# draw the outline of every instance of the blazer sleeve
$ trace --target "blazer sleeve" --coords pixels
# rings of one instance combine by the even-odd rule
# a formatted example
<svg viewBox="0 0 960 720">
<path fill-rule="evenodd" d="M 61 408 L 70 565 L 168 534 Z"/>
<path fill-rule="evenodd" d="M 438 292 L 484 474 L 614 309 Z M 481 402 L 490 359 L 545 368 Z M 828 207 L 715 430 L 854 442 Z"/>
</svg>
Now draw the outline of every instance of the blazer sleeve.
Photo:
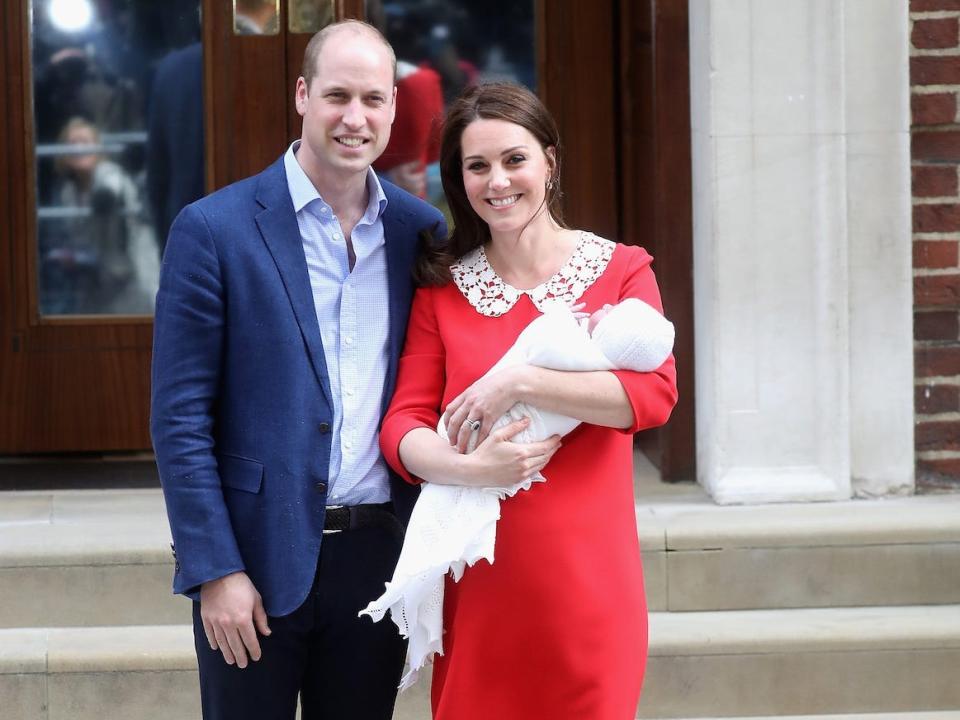
<svg viewBox="0 0 960 720">
<path fill-rule="evenodd" d="M 675 359 L 672 353 L 660 367 L 650 372 L 639 372 L 627 370 L 613 370 L 614 374 L 622 384 L 633 410 L 634 420 L 630 427 L 620 430 L 624 433 L 631 434 L 641 430 L 660 426 L 667 422 L 677 399 Z M 621 286 L 619 301 L 629 298 L 639 298 L 662 314 L 663 310 L 659 289 L 651 267 L 652 257 L 641 247 L 622 246 L 621 250 L 628 253 L 627 265 Z"/>
<path fill-rule="evenodd" d="M 190 594 L 198 591 L 201 584 L 245 568 L 231 527 L 214 452 L 214 412 L 220 380 L 225 318 L 225 295 L 216 247 L 204 216 L 194 204 L 185 208 L 173 224 L 162 266 L 155 314 L 152 377 L 151 432 L 175 547 L 177 566 L 174 579 L 174 592 Z"/>
<path fill-rule="evenodd" d="M 434 304 L 436 291 L 431 288 L 419 288 L 414 296 L 404 349 L 398 364 L 398 376 L 396 390 L 386 414 L 380 432 L 381 449 L 388 464 L 409 483 L 420 483 L 420 479 L 413 476 L 404 467 L 399 455 L 399 445 L 403 437 L 414 428 L 425 427 L 435 431 L 440 417 L 440 408 L 445 382 L 445 350 L 438 326 Z"/>
</svg>

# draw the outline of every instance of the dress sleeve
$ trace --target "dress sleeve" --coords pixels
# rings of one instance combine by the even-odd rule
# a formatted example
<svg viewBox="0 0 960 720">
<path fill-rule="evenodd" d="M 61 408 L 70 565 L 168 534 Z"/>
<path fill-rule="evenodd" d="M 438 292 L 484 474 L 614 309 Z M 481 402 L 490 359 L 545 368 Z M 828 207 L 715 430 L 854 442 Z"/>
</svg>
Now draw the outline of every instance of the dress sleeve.
<svg viewBox="0 0 960 720">
<path fill-rule="evenodd" d="M 416 291 L 411 311 L 404 349 L 399 361 L 396 389 L 384 419 L 380 433 L 380 445 L 386 462 L 407 481 L 415 484 L 422 481 L 408 473 L 399 456 L 399 445 L 403 437 L 414 428 L 425 427 L 435 431 L 440 415 L 440 406 L 445 383 L 445 350 L 438 326 L 434 307 L 435 291 L 430 288 L 422 288 Z"/>
<path fill-rule="evenodd" d="M 665 362 L 656 370 L 649 372 L 638 372 L 626 370 L 613 370 L 614 374 L 623 386 L 633 410 L 634 420 L 631 426 L 622 430 L 625 434 L 632 434 L 641 430 L 663 425 L 668 419 L 677 399 L 675 360 L 672 352 Z M 659 291 L 654 274 L 651 268 L 652 257 L 640 247 L 623 246 L 621 250 L 629 253 L 627 268 L 623 276 L 618 301 L 630 298 L 638 298 L 662 313 L 663 309 Z"/>
</svg>

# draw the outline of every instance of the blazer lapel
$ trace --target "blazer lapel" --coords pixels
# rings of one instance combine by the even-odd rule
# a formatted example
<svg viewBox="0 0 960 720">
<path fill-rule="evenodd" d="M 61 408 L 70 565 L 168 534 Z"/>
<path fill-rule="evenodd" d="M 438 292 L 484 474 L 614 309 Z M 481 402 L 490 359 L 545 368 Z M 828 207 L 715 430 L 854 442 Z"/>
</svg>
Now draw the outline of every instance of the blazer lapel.
<svg viewBox="0 0 960 720">
<path fill-rule="evenodd" d="M 314 371 L 328 403 L 332 407 L 332 397 L 319 327 L 301 237 L 288 187 L 282 158 L 262 173 L 257 192 L 257 200 L 264 208 L 256 216 L 256 221 L 265 242 L 276 264 L 306 345 Z"/>
</svg>

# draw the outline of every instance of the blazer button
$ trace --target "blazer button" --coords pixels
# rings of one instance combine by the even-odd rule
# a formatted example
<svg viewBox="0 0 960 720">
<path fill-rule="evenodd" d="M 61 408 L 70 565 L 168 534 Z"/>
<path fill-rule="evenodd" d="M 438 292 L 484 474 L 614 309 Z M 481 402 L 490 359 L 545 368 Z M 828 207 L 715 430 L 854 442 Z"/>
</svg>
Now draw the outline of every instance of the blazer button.
<svg viewBox="0 0 960 720">
<path fill-rule="evenodd" d="M 320 493 L 325 493 L 327 489 L 327 484 L 324 482 L 317 482 L 315 485 L 315 489 Z"/>
<path fill-rule="evenodd" d="M 321 433 L 325 433 L 329 432 L 330 428 L 330 427 L 329 423 L 325 422 L 321 422 L 319 425 L 319 429 Z"/>
</svg>

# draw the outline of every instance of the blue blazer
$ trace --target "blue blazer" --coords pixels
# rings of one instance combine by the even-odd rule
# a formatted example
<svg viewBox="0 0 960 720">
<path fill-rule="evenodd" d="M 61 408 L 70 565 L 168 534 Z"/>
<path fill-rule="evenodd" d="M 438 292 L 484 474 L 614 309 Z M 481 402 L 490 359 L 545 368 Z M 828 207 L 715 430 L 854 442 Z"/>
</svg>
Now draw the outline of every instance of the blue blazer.
<svg viewBox="0 0 960 720">
<path fill-rule="evenodd" d="M 176 566 L 173 589 L 196 599 L 202 583 L 243 569 L 261 593 L 268 615 L 285 616 L 301 605 L 312 585 L 322 539 L 332 434 L 331 391 L 301 238 L 281 158 L 262 173 L 229 186 L 184 208 L 173 223 L 163 261 L 155 317 L 152 386 L 151 431 L 175 547 Z M 382 183 L 388 202 L 383 216 L 390 302 L 389 364 L 382 406 L 384 410 L 393 391 L 413 293 L 411 269 L 417 253 L 418 234 L 425 229 L 442 236 L 447 231 L 439 211 L 387 182 Z M 392 498 L 399 515 L 405 522 L 416 498 L 416 489 L 391 473 Z"/>
</svg>

